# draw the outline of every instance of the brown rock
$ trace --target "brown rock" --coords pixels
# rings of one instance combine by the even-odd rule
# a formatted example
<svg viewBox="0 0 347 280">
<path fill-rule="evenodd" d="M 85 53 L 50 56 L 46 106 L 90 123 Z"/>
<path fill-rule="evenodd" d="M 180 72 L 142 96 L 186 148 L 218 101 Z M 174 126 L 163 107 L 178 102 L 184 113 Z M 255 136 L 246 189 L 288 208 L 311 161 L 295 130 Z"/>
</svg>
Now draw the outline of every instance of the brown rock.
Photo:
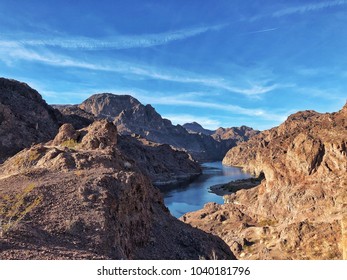
<svg viewBox="0 0 347 280">
<path fill-rule="evenodd" d="M 217 235 L 227 242 L 230 247 L 234 241 L 239 242 L 239 238 L 245 238 L 251 242 L 248 246 L 243 246 L 241 253 L 234 251 L 237 257 L 248 259 L 342 259 L 345 246 L 344 229 L 344 218 L 346 214 L 347 196 L 347 115 L 346 106 L 337 113 L 327 114 L 322 114 L 312 111 L 300 112 L 292 115 L 280 126 L 259 134 L 231 149 L 223 160 L 223 164 L 241 166 L 246 170 L 257 175 L 264 174 L 265 178 L 260 185 L 250 189 L 242 189 L 233 194 L 224 197 L 226 204 L 211 212 L 202 220 L 197 219 L 201 214 L 206 212 L 206 207 L 196 213 L 190 213 L 185 215 L 186 222 Z M 226 212 L 235 213 L 236 209 L 240 212 L 240 220 L 220 222 L 213 219 Z"/>
<path fill-rule="evenodd" d="M 0 164 L 8 157 L 13 155 L 21 150 L 34 144 L 50 140 L 55 136 L 58 130 L 59 126 L 56 112 L 44 101 L 39 93 L 24 83 L 3 78 L 0 78 L 0 159 Z"/>
<path fill-rule="evenodd" d="M 143 105 L 136 99 L 128 95 L 116 95 L 105 93 L 103 94 L 97 94 L 92 96 L 79 105 L 80 109 L 92 114 L 97 118 L 105 118 L 115 123 L 120 134 L 125 135 L 137 134 L 150 141 L 162 144 L 168 144 L 173 147 L 188 152 L 195 160 L 202 161 L 208 161 L 221 160 L 229 148 L 235 145 L 235 140 L 225 141 L 218 141 L 209 135 L 201 134 L 191 134 L 183 127 L 179 125 L 174 125 L 168 120 L 161 117 L 151 105 Z"/>
<path fill-rule="evenodd" d="M 207 258 L 229 259 L 235 257 L 221 239 L 193 228 L 172 217 L 164 205 L 158 190 L 152 186 L 148 177 L 144 176 L 134 162 L 125 155 L 118 148 L 116 129 L 114 125 L 105 120 L 93 123 L 91 126 L 76 132 L 80 133 L 77 144 L 73 148 L 60 145 L 54 146 L 50 143 L 34 146 L 21 152 L 0 166 L 0 185 L 1 209 L 6 212 L 1 212 L 3 236 L 0 240 L 0 259 L 192 259 Z M 76 134 L 70 125 L 64 125 L 55 139 L 65 139 Z M 6 214 L 8 209 L 15 205 L 26 213 L 20 221 L 17 216 L 10 217 Z M 107 147 L 100 147 L 101 143 Z"/>
</svg>

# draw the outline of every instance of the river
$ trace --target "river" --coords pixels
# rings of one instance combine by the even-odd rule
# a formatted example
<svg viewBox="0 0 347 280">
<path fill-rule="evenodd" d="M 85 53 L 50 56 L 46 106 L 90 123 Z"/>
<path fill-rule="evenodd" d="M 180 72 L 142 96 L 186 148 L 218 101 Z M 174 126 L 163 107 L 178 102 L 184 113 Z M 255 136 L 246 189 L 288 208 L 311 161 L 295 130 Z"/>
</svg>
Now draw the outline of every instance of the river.
<svg viewBox="0 0 347 280">
<path fill-rule="evenodd" d="M 223 205 L 223 198 L 213 193 L 209 192 L 209 188 L 214 185 L 227 183 L 234 180 L 250 178 L 249 174 L 245 173 L 239 168 L 226 166 L 222 165 L 222 162 L 211 162 L 202 164 L 203 174 L 191 183 L 172 189 L 163 191 L 165 205 L 168 207 L 172 215 L 176 217 L 180 217 L 185 213 L 201 209 L 207 202 L 215 202 Z"/>
</svg>

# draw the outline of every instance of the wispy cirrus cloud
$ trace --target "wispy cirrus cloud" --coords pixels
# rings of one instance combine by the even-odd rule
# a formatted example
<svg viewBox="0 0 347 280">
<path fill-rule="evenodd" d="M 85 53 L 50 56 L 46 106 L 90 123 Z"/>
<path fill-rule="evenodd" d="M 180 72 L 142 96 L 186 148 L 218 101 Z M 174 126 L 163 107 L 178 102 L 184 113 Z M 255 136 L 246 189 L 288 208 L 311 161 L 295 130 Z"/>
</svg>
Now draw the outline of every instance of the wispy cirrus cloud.
<svg viewBox="0 0 347 280">
<path fill-rule="evenodd" d="M 281 122 L 285 120 L 288 115 L 286 114 L 278 114 L 266 111 L 260 108 L 245 108 L 237 105 L 217 103 L 197 100 L 191 99 L 183 94 L 179 95 L 175 95 L 158 97 L 152 97 L 148 95 L 144 95 L 140 93 L 133 92 L 132 94 L 137 98 L 143 102 L 148 103 L 155 105 L 165 105 L 169 106 L 176 105 L 182 106 L 220 110 L 231 113 L 240 115 L 244 115 L 253 117 L 257 117 L 261 119 L 274 121 Z"/>
<path fill-rule="evenodd" d="M 0 45 L 0 60 L 10 64 L 16 61 L 23 61 L 37 62 L 57 67 L 68 67 L 90 70 L 112 72 L 122 74 L 129 74 L 150 79 L 188 84 L 195 84 L 201 86 L 227 91 L 227 92 L 240 94 L 254 98 L 259 98 L 261 95 L 283 87 L 288 86 L 275 83 L 271 83 L 268 79 L 258 79 L 257 77 L 253 80 L 249 76 L 248 80 L 243 82 L 237 81 L 237 85 L 230 80 L 223 77 L 214 77 L 193 73 L 180 69 L 168 69 L 158 68 L 151 66 L 132 63 L 124 61 L 105 62 L 99 61 L 97 62 L 72 58 L 68 56 L 54 53 L 49 50 L 42 50 L 38 51 L 13 42 L 7 42 L 3 41 Z"/>
<path fill-rule="evenodd" d="M 144 48 L 167 44 L 174 41 L 182 40 L 202 34 L 211 31 L 219 30 L 227 26 L 227 24 L 215 25 L 189 28 L 153 34 L 131 35 L 119 35 L 111 37 L 102 38 L 74 37 L 54 37 L 44 36 L 38 39 L 30 38 L 34 35 L 25 35 L 28 39 L 22 39 L 10 41 L 0 41 L 0 45 L 9 43 L 35 47 L 41 46 L 48 47 L 58 47 L 68 49 L 98 50 L 109 49 L 115 50 L 137 48 Z"/>
<path fill-rule="evenodd" d="M 298 6 L 290 7 L 283 9 L 277 11 L 272 14 L 273 17 L 280 17 L 298 13 L 301 14 L 313 11 L 320 10 L 328 8 L 337 6 L 346 5 L 347 1 L 345 0 L 336 0 L 334 1 L 329 1 L 314 3 Z"/>
</svg>

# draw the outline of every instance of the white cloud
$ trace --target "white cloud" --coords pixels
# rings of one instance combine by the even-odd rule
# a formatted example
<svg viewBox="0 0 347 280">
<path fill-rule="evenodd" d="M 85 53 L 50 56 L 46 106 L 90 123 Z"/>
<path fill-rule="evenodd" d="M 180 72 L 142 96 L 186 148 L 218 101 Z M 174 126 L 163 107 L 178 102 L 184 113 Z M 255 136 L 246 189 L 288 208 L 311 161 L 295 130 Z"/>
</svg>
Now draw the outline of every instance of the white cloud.
<svg viewBox="0 0 347 280">
<path fill-rule="evenodd" d="M 320 10 L 332 7 L 339 6 L 347 4 L 347 0 L 336 0 L 334 1 L 330 1 L 315 3 L 310 4 L 306 5 L 291 7 L 276 11 L 271 15 L 275 17 L 280 17 L 288 15 L 300 13 L 301 14 L 312 11 Z"/>
<path fill-rule="evenodd" d="M 76 37 L 72 38 L 66 37 L 60 37 L 36 39 L 25 39 L 10 41 L 12 40 L 4 41 L 0 41 L 0 44 L 11 44 L 15 43 L 24 46 L 32 46 L 57 47 L 71 49 L 99 50 L 106 49 L 119 49 L 144 48 L 167 44 L 174 41 L 181 40 L 202 34 L 210 31 L 219 30 L 227 26 L 226 24 L 219 24 L 221 25 L 216 25 L 183 29 L 154 34 L 132 35 L 122 35 L 104 38 L 99 38 L 97 39 L 85 37 Z"/>
<path fill-rule="evenodd" d="M 232 82 L 220 77 L 211 77 L 189 72 L 179 69 L 158 69 L 145 65 L 139 65 L 122 61 L 104 63 L 100 62 L 96 63 L 74 59 L 66 56 L 53 53 L 47 50 L 37 51 L 12 42 L 1 41 L 0 44 L 0 60 L 2 60 L 10 65 L 15 61 L 22 60 L 38 62 L 58 67 L 71 67 L 99 71 L 104 71 L 141 76 L 147 78 L 172 82 L 196 84 L 203 86 L 240 94 L 252 97 L 258 97 L 261 95 L 286 86 L 277 84 L 269 84 L 269 80 L 255 78 L 255 81 L 251 82 L 247 81 L 243 83 L 239 81 L 240 85 L 233 85 Z"/>
<path fill-rule="evenodd" d="M 189 99 L 189 96 L 179 95 L 175 95 L 160 97 L 154 97 L 146 95 L 143 95 L 143 93 L 134 93 L 132 94 L 142 102 L 147 103 L 154 105 L 164 105 L 171 106 L 173 105 L 182 106 L 211 109 L 220 110 L 231 113 L 239 115 L 243 115 L 260 118 L 260 119 L 276 121 L 282 122 L 286 119 L 287 115 L 272 113 L 265 111 L 266 110 L 256 108 L 254 109 L 245 108 L 237 105 L 228 104 L 224 104 L 202 101 L 193 100 Z"/>
</svg>

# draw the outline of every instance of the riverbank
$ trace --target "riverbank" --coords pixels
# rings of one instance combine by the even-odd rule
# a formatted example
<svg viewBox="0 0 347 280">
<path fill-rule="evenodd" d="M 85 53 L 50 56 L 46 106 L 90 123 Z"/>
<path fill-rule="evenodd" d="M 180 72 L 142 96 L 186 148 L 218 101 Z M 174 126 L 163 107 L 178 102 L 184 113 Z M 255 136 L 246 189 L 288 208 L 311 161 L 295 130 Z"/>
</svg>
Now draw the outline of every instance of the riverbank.
<svg viewBox="0 0 347 280">
<path fill-rule="evenodd" d="M 165 204 L 169 209 L 172 215 L 176 217 L 180 217 L 188 212 L 196 211 L 203 208 L 206 203 L 213 202 L 219 204 L 223 204 L 223 197 L 210 192 L 209 191 L 210 187 L 219 184 L 225 184 L 233 180 L 249 178 L 250 174 L 243 172 L 241 168 L 231 167 L 222 165 L 222 162 L 201 163 L 202 170 L 202 174 L 193 180 L 188 184 L 182 184 L 171 187 L 159 187 L 163 195 Z"/>
<path fill-rule="evenodd" d="M 264 177 L 260 177 L 256 178 L 251 178 L 235 180 L 225 184 L 220 184 L 212 186 L 211 186 L 209 191 L 219 196 L 222 196 L 234 193 L 242 189 L 249 189 L 255 187 L 260 184 Z"/>
</svg>

